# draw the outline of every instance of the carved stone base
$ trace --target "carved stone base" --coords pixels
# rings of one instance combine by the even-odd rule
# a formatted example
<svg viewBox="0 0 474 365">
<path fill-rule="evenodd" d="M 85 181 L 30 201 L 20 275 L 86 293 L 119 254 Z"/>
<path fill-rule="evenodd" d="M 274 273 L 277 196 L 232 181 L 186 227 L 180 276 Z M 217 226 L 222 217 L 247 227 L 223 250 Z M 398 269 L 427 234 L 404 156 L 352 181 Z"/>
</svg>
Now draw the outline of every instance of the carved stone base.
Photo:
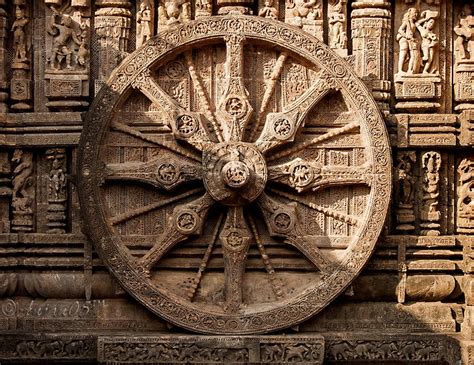
<svg viewBox="0 0 474 365">
<path fill-rule="evenodd" d="M 123 336 L 117 333 L 102 334 L 64 333 L 29 335 L 16 333 L 3 335 L 0 339 L 0 360 L 7 362 L 28 363 L 41 361 L 96 362 L 107 364 L 184 364 L 228 364 L 333 364 L 360 363 L 443 364 L 473 364 L 473 341 L 464 341 L 458 336 L 445 336 L 428 333 L 413 335 L 354 333 L 345 334 L 329 333 L 322 336 L 310 334 L 263 336 L 223 337 L 156 333 L 152 334 Z"/>
<path fill-rule="evenodd" d="M 395 95 L 398 101 L 395 106 L 397 110 L 418 111 L 422 110 L 425 111 L 434 110 L 440 107 L 440 103 L 436 101 L 441 97 L 441 79 L 438 75 L 420 74 L 403 74 L 405 73 L 395 75 Z"/>
<path fill-rule="evenodd" d="M 131 337 L 99 336 L 98 341 L 98 358 L 100 362 L 112 362 L 116 364 L 145 363 L 203 363 L 207 364 L 220 363 L 232 363 L 236 364 L 245 363 L 261 364 L 268 363 L 290 364 L 299 363 L 323 364 L 324 356 L 324 337 L 316 335 L 264 336 L 217 337 L 213 336 L 178 336 L 156 335 L 158 336 L 141 336 Z"/>
<path fill-rule="evenodd" d="M 87 74 L 45 74 L 45 93 L 49 100 L 50 101 L 46 104 L 49 108 L 63 110 L 68 110 L 86 107 L 90 104 L 85 100 L 89 95 L 89 78 Z"/>
<path fill-rule="evenodd" d="M 456 69 L 455 73 L 455 77 L 454 90 L 455 100 L 460 103 L 455 109 L 460 111 L 470 109 L 474 109 L 474 81 L 473 83 L 474 75 L 474 61 L 460 61 Z"/>
</svg>

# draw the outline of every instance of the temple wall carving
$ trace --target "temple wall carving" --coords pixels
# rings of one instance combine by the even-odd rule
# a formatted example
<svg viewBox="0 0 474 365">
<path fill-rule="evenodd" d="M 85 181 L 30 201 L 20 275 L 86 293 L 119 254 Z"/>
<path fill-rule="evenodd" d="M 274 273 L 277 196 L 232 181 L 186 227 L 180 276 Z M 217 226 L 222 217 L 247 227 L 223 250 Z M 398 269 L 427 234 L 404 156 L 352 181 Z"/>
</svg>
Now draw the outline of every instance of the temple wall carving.
<svg viewBox="0 0 474 365">
<path fill-rule="evenodd" d="M 419 0 L 33 0 L 0 0 L 0 324 L 0 360 L 96 360 L 123 364 L 132 362 L 343 363 L 347 361 L 474 362 L 474 5 L 471 1 Z"/>
</svg>

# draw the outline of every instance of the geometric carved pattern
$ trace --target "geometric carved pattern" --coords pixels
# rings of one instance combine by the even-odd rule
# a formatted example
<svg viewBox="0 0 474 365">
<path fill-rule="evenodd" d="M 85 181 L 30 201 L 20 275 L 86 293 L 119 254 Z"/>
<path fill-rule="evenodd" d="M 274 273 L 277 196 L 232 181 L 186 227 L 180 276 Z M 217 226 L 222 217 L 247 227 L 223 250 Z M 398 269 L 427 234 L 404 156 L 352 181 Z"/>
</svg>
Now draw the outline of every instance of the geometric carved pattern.
<svg viewBox="0 0 474 365">
<path fill-rule="evenodd" d="M 321 42 L 299 29 L 268 19 L 240 15 L 206 18 L 180 25 L 151 39 L 118 67 L 96 98 L 86 119 L 81 139 L 78 164 L 80 199 L 88 233 L 102 259 L 124 288 L 151 311 L 177 325 L 198 332 L 221 334 L 256 334 L 288 327 L 299 323 L 323 309 L 353 281 L 369 258 L 382 228 L 389 203 L 391 187 L 390 148 L 385 126 L 372 97 L 347 63 Z M 128 98 L 139 95 L 148 99 L 161 114 L 160 123 L 124 118 L 121 111 Z M 170 62 L 180 61 L 188 70 L 171 94 L 161 86 L 160 70 Z M 280 79 L 283 71 L 294 64 L 309 87 L 282 101 L 280 95 L 291 93 Z M 245 66 L 254 56 L 256 48 L 265 49 L 276 61 L 271 76 L 258 70 L 253 75 Z M 322 217 L 319 237 L 310 233 L 301 216 L 309 216 L 308 211 Z M 328 117 L 318 114 L 318 110 L 331 101 L 333 94 L 341 99 L 343 106 Z M 197 50 L 216 56 L 216 64 L 201 72 L 204 66 L 197 63 Z M 149 224 L 161 227 L 158 231 L 147 235 Z M 358 191 L 357 204 L 351 199 L 354 188 Z M 300 270 L 298 261 L 310 269 Z M 192 100 L 186 105 L 176 100 Z"/>
</svg>

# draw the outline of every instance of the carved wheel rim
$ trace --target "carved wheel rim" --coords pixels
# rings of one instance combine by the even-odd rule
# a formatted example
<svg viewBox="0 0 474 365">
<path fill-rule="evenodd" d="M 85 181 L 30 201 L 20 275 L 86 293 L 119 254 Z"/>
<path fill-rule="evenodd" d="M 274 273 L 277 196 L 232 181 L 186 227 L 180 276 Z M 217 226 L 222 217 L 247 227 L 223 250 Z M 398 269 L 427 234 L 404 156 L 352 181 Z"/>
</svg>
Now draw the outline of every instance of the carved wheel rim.
<svg viewBox="0 0 474 365">
<path fill-rule="evenodd" d="M 202 333 L 241 334 L 263 333 L 292 326 L 316 314 L 344 290 L 359 273 L 371 255 L 385 219 L 391 191 L 390 150 L 385 125 L 369 92 L 346 63 L 321 42 L 298 29 L 269 19 L 241 16 L 205 18 L 181 25 L 152 39 L 125 60 L 114 72 L 95 100 L 86 118 L 80 144 L 78 163 L 80 201 L 86 229 L 103 261 L 126 290 L 153 312 L 176 325 Z M 252 43 L 276 53 L 273 71 L 280 79 L 284 63 L 303 60 L 319 77 L 292 101 L 272 112 L 267 102 L 275 85 L 268 81 L 258 111 L 246 87 L 244 77 L 244 51 Z M 207 259 L 218 246 L 223 263 L 217 282 L 222 286 L 218 298 L 199 297 L 209 261 L 202 258 L 200 268 L 186 288 L 177 290 L 163 282 L 162 272 L 155 268 L 169 253 L 206 233 L 213 239 L 206 249 Z M 160 108 L 170 129 L 165 138 L 144 132 L 134 125 L 120 122 L 118 110 L 128 97 L 138 90 Z M 166 206 L 165 227 L 152 246 L 142 255 L 132 254 L 118 226 L 150 209 L 162 209 Z M 143 183 L 163 194 L 157 202 L 112 216 L 103 190 L 116 180 Z M 182 57 L 201 107 L 196 111 L 182 106 L 160 87 L 153 73 L 177 57 Z M 310 281 L 301 282 L 302 289 L 285 293 L 285 279 L 272 264 L 271 248 L 264 238 L 295 250 L 314 268 Z M 324 165 L 300 154 L 329 141 L 343 139 L 349 135 L 358 136 L 364 161 L 354 166 Z M 223 46 L 225 78 L 218 100 L 212 102 L 194 65 L 194 56 L 189 49 Z M 332 92 L 341 94 L 348 109 L 346 120 L 338 126 L 303 139 L 301 131 L 320 102 Z M 111 163 L 104 157 L 112 131 L 160 149 L 161 157 L 138 163 Z M 324 216 L 326 221 L 341 222 L 349 234 L 344 250 L 323 252 L 315 236 L 306 233 L 302 209 Z M 363 203 L 357 214 L 314 202 L 312 198 L 343 185 L 362 186 Z M 274 295 L 271 300 L 250 300 L 257 292 L 244 293 L 250 249 L 257 248 L 262 260 L 262 274 Z"/>
</svg>

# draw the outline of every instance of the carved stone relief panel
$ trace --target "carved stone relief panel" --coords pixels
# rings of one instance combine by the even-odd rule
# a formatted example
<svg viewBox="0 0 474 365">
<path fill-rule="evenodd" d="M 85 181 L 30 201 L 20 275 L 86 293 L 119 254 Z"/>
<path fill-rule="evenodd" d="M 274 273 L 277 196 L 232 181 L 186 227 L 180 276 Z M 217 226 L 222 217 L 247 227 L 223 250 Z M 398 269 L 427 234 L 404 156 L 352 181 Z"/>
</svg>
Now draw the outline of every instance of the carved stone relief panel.
<svg viewBox="0 0 474 365">
<path fill-rule="evenodd" d="M 321 40 L 323 40 L 323 20 L 324 22 L 323 4 L 321 0 L 285 0 L 285 22 L 301 28 Z M 340 30 L 341 20 L 340 13 L 335 12 L 334 15 L 333 25 L 337 26 L 330 29 L 336 32 Z"/>
<path fill-rule="evenodd" d="M 155 313 L 182 327 L 209 333 L 257 333 L 290 326 L 303 320 L 325 306 L 351 282 L 370 255 L 385 218 L 391 181 L 390 154 L 384 125 L 372 98 L 356 75 L 325 45 L 299 30 L 263 17 L 209 17 L 174 25 L 173 31 L 164 31 L 125 61 L 97 97 L 86 122 L 78 162 L 81 203 L 89 233 L 101 257 L 127 291 Z M 161 123 L 144 128 L 152 110 L 161 115 Z M 148 112 L 140 118 L 127 119 L 122 112 L 137 113 L 142 104 Z M 255 63 L 257 45 L 260 54 L 264 49 L 268 63 Z M 211 57 L 211 62 L 202 65 L 200 52 Z M 303 217 L 314 216 L 312 229 Z"/>
<path fill-rule="evenodd" d="M 46 10 L 45 67 L 45 94 L 48 99 L 47 106 L 54 110 L 69 110 L 90 105 L 87 100 L 89 94 L 90 42 L 90 8 L 86 1 L 63 1 L 45 0 Z"/>
<path fill-rule="evenodd" d="M 456 110 L 474 109 L 474 88 L 472 80 L 474 79 L 474 24 L 473 5 L 468 2 L 462 2 L 459 6 L 455 8 L 454 38 L 453 37 L 454 48 L 455 94 L 455 98 L 457 103 Z"/>
<path fill-rule="evenodd" d="M 394 60 L 396 109 L 411 111 L 439 110 L 446 101 L 441 98 L 444 87 L 446 64 L 445 48 L 446 36 L 446 22 L 439 21 L 445 17 L 446 5 L 430 1 L 418 1 L 396 2 L 396 10 L 398 15 L 395 20 L 395 47 Z"/>
</svg>

